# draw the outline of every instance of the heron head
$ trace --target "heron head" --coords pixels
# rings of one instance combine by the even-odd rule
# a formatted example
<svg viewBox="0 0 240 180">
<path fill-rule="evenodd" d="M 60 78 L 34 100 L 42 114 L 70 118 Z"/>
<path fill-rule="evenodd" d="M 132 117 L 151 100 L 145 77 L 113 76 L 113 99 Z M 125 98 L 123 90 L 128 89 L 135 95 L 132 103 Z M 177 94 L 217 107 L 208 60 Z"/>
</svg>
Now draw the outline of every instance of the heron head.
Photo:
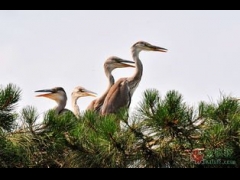
<svg viewBox="0 0 240 180">
<path fill-rule="evenodd" d="M 135 62 L 128 60 L 123 59 L 116 56 L 112 56 L 110 57 L 106 60 L 104 64 L 105 68 L 106 68 L 110 71 L 111 71 L 117 68 L 135 67 L 134 65 L 130 65 L 135 63 Z M 130 64 L 127 64 L 128 63 Z"/>
<path fill-rule="evenodd" d="M 61 87 L 55 87 L 51 89 L 45 89 L 34 91 L 37 92 L 43 92 L 46 94 L 41 94 L 35 96 L 37 97 L 44 97 L 49 98 L 56 101 L 57 102 L 63 101 L 67 99 L 66 93 L 64 89 Z"/>
<path fill-rule="evenodd" d="M 95 92 L 88 90 L 83 87 L 79 86 L 78 86 L 76 87 L 75 87 L 72 93 L 72 96 L 79 98 L 82 97 L 91 96 L 96 97 L 97 94 Z"/>
<path fill-rule="evenodd" d="M 158 46 L 152 45 L 150 43 L 143 41 L 139 41 L 135 43 L 132 47 L 132 49 L 133 49 L 139 52 L 142 51 L 156 51 L 163 52 L 167 52 L 167 49 L 163 48 Z"/>
</svg>

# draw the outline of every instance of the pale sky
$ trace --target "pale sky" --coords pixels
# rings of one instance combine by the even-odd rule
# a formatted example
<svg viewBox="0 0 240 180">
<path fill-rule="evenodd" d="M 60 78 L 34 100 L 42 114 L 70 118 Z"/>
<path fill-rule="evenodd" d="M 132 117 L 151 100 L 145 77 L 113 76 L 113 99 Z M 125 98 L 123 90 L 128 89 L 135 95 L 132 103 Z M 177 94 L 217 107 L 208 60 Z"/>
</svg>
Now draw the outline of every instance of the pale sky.
<svg viewBox="0 0 240 180">
<path fill-rule="evenodd" d="M 200 10 L 175 10 L 147 10 L 143 11 L 137 10 L 69 10 L 65 11 L 59 10 L 29 10 L 25 11 L 21 10 L 0 10 L 0 85 L 5 86 L 11 82 L 22 89 L 22 98 L 18 104 L 18 110 L 30 104 L 37 108 L 40 114 L 56 106 L 56 102 L 46 98 L 36 98 L 35 90 L 52 88 L 58 86 L 63 87 L 68 94 L 68 102 L 66 108 L 71 109 L 71 92 L 76 86 L 80 85 L 101 95 L 107 87 L 107 81 L 103 69 L 104 60 L 113 55 L 126 59 L 132 60 L 130 48 L 136 42 L 140 40 L 168 49 L 168 53 L 152 52 L 141 52 L 140 57 L 144 67 L 143 77 L 132 98 L 132 108 L 136 107 L 141 98 L 144 91 L 149 88 L 156 88 L 163 97 L 170 90 L 176 90 L 183 95 L 185 102 L 190 105 L 196 105 L 201 101 L 217 101 L 222 93 L 233 96 L 240 97 L 240 85 L 239 81 L 240 73 L 240 11 Z M 116 81 L 120 77 L 131 76 L 135 70 L 131 68 L 117 69 L 113 72 Z M 78 101 L 81 111 L 95 98 L 89 97 L 84 97 Z"/>
</svg>

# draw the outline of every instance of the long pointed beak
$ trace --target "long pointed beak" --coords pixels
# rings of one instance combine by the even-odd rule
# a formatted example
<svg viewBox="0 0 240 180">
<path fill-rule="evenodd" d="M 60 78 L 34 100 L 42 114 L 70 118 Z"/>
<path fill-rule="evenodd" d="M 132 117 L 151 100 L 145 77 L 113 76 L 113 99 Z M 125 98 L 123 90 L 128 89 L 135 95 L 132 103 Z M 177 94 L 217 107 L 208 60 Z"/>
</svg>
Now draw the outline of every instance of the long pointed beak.
<svg viewBox="0 0 240 180">
<path fill-rule="evenodd" d="M 120 63 L 120 67 L 131 67 L 135 68 L 135 66 L 133 65 L 127 64 L 125 63 L 129 63 L 134 64 L 135 62 L 127 60 L 120 60 L 119 63 Z"/>
<path fill-rule="evenodd" d="M 96 97 L 97 95 L 98 94 L 92 91 L 88 90 L 85 89 L 85 95 L 88 96 Z"/>
<path fill-rule="evenodd" d="M 153 45 L 149 47 L 150 49 L 150 50 L 154 51 L 167 52 L 168 50 L 164 48 L 156 46 L 153 46 Z"/>
<path fill-rule="evenodd" d="M 156 46 L 149 44 L 147 44 L 146 47 L 147 49 L 145 50 L 154 51 L 167 52 L 168 50 L 162 47 Z"/>
<path fill-rule="evenodd" d="M 48 97 L 48 98 L 52 97 L 52 93 L 53 93 L 52 89 L 45 89 L 41 90 L 38 90 L 34 92 L 49 92 L 45 94 L 36 95 L 36 97 Z"/>
</svg>

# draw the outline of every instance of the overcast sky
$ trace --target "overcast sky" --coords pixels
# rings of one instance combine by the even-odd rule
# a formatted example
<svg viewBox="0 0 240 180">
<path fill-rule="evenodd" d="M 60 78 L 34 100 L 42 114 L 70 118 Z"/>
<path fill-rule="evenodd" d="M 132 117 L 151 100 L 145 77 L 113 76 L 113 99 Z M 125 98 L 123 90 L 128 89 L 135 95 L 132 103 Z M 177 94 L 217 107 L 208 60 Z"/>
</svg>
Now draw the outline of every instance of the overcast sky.
<svg viewBox="0 0 240 180">
<path fill-rule="evenodd" d="M 152 52 L 141 52 L 140 56 L 144 67 L 143 77 L 133 96 L 131 107 L 135 107 L 140 100 L 144 91 L 149 88 L 157 88 L 163 97 L 168 90 L 176 90 L 183 95 L 185 102 L 192 106 L 203 100 L 208 102 L 218 100 L 222 91 L 225 95 L 240 96 L 240 11 L 229 11 L 211 10 L 202 11 L 189 10 L 185 11 L 179 10 L 148 10 L 144 11 L 136 10 L 102 10 L 86 10 L 68 11 L 56 10 L 52 11 L 30 10 L 25 11 L 19 10 L 8 11 L 0 10 L 0 83 L 3 87 L 12 82 L 22 89 L 22 98 L 18 105 L 19 110 L 28 105 L 34 106 L 42 113 L 55 106 L 55 102 L 49 99 L 35 97 L 35 90 L 60 86 L 64 88 L 68 96 L 67 108 L 71 109 L 71 92 L 75 86 L 80 85 L 101 95 L 107 87 L 107 81 L 103 69 L 103 63 L 110 56 L 114 55 L 126 59 L 132 60 L 130 48 L 136 42 L 140 40 L 168 49 L 168 53 Z M 116 80 L 121 77 L 131 76 L 134 72 L 133 68 L 116 69 L 113 73 Z M 81 111 L 94 99 L 91 97 L 86 97 L 78 100 Z"/>
</svg>

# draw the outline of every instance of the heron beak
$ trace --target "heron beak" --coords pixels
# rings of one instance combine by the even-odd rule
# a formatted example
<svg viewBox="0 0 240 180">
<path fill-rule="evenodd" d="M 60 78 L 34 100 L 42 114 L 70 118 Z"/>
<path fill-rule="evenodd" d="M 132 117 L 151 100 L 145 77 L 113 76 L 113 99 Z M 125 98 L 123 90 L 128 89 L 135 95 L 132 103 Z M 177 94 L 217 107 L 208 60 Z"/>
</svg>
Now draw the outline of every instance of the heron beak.
<svg viewBox="0 0 240 180">
<path fill-rule="evenodd" d="M 153 51 L 166 52 L 167 52 L 167 49 L 160 47 L 152 45 L 147 47 L 149 48 L 149 50 Z"/>
<path fill-rule="evenodd" d="M 158 47 L 156 51 L 165 52 L 169 51 L 168 50 L 164 48 L 160 47 Z"/>
<path fill-rule="evenodd" d="M 135 68 L 135 66 L 133 65 L 127 64 L 125 63 L 129 63 L 134 64 L 135 62 L 127 60 L 122 60 L 120 61 L 119 62 L 119 67 L 122 68 L 127 67 L 131 67 Z"/>
<path fill-rule="evenodd" d="M 89 90 L 85 90 L 84 94 L 86 95 L 84 96 L 89 96 L 96 97 L 97 95 L 98 94 L 94 92 Z"/>
<path fill-rule="evenodd" d="M 53 93 L 53 90 L 51 89 L 45 89 L 41 90 L 34 91 L 36 92 L 49 92 L 45 94 L 36 95 L 36 97 L 44 97 L 51 98 L 51 99 L 55 96 L 51 93 Z"/>
</svg>

